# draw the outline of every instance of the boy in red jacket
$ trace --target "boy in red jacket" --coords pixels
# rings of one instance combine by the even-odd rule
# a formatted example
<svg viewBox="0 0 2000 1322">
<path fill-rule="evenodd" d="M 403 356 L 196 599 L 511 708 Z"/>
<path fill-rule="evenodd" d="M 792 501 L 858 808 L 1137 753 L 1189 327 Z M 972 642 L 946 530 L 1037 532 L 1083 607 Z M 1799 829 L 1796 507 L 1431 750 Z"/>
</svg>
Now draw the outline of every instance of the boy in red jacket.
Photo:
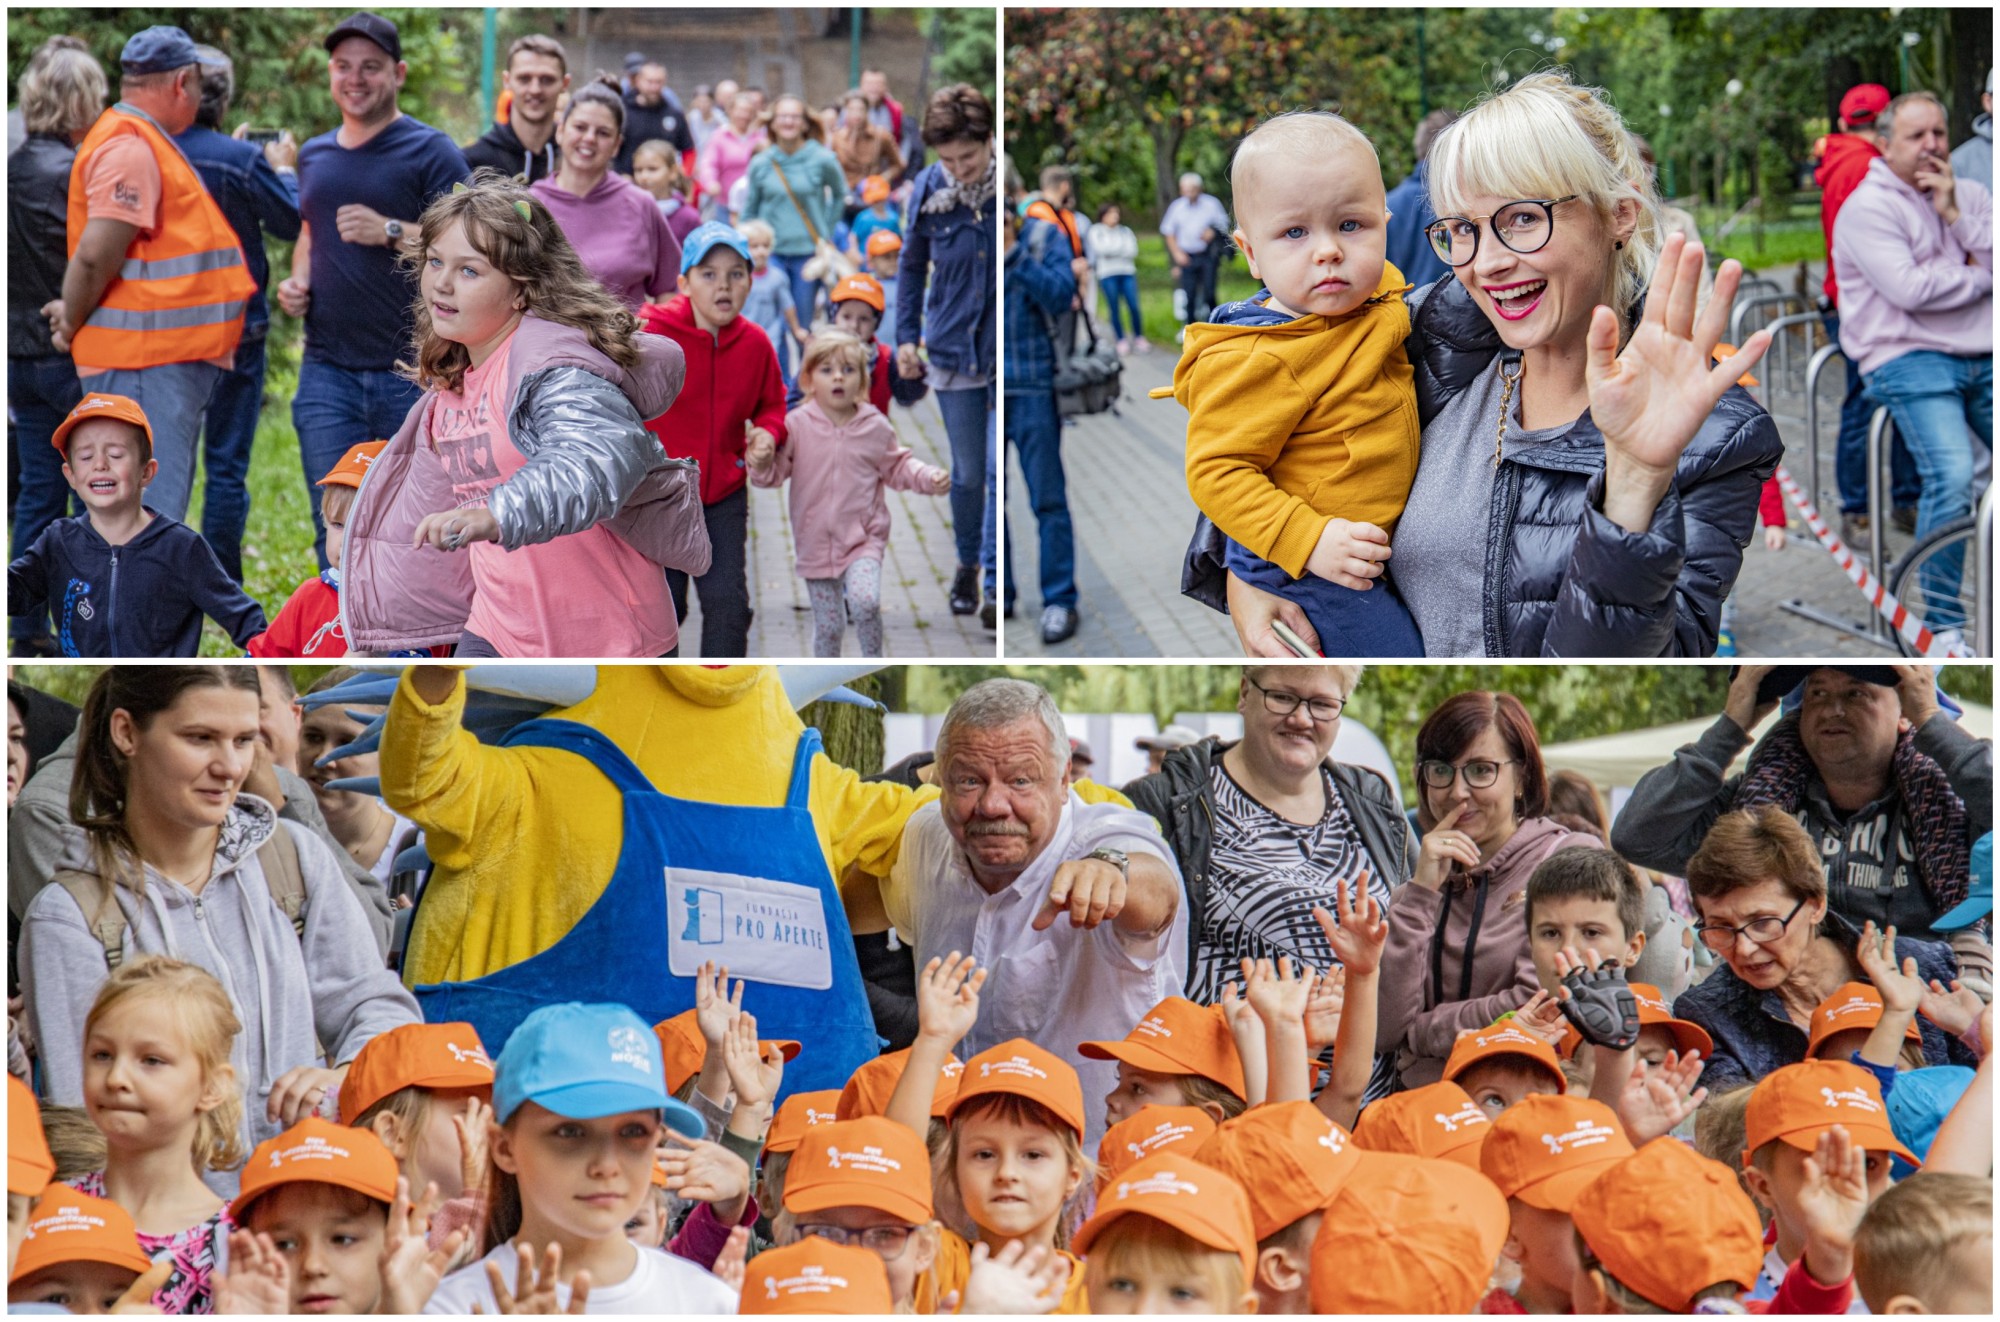
<svg viewBox="0 0 2000 1322">
<path fill-rule="evenodd" d="M 678 294 L 663 305 L 645 305 L 640 312 L 643 329 L 675 340 L 687 359 L 687 383 L 669 411 L 647 424 L 673 458 L 695 458 L 700 464 L 704 516 L 713 549 L 711 569 L 696 580 L 703 614 L 701 657 L 715 659 L 744 658 L 752 615 L 746 575 L 748 495 L 744 454 L 752 447 L 768 456 L 784 439 L 785 393 L 774 348 L 762 329 L 739 317 L 749 292 L 751 269 L 748 245 L 738 230 L 717 221 L 693 229 L 684 242 Z M 667 575 L 678 616 L 686 617 L 687 574 L 669 569 Z"/>
</svg>

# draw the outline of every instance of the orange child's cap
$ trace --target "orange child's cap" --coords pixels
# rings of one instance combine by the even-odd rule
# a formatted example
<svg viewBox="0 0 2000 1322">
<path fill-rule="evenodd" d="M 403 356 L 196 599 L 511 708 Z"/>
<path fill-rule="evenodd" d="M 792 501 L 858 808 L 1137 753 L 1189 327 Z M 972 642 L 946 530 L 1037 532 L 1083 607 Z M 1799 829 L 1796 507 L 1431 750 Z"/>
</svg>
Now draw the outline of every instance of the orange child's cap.
<svg viewBox="0 0 2000 1322">
<path fill-rule="evenodd" d="M 1257 1191 L 1251 1214 L 1255 1239 L 1263 1240 L 1312 1213 L 1326 1208 L 1344 1187 L 1363 1157 L 1348 1133 L 1305 1100 L 1259 1106 L 1225 1122 L 1195 1153 L 1197 1159 L 1233 1178 L 1241 1187 Z"/>
<path fill-rule="evenodd" d="M 316 484 L 322 487 L 333 485 L 340 485 L 358 488 L 372 463 L 387 447 L 389 440 L 378 440 L 355 445 L 348 450 L 334 467 Z"/>
<path fill-rule="evenodd" d="M 1758 1212 L 1727 1166 L 1699 1155 L 1678 1139 L 1663 1135 L 1622 1160 L 1605 1167 L 1575 1200 L 1571 1213 L 1575 1225 L 1606 1273 L 1669 1313 L 1687 1314 L 1698 1291 L 1727 1280 L 1747 1289 L 1755 1285 L 1766 1253 Z"/>
<path fill-rule="evenodd" d="M 876 1057 L 857 1069 L 840 1092 L 836 1116 L 843 1120 L 884 1114 L 909 1058 L 910 1050 L 906 1049 Z M 965 1068 L 955 1055 L 948 1055 L 934 1091 L 931 1107 L 932 1118 L 942 1118 L 948 1115 Z"/>
<path fill-rule="evenodd" d="M 1634 1153 L 1615 1112 L 1602 1103 L 1584 1098 L 1544 1095 L 1527 1097 L 1494 1120 L 1481 1154 L 1480 1169 L 1504 1195 L 1544 1210 L 1567 1213 L 1580 1193 L 1607 1167 Z"/>
<path fill-rule="evenodd" d="M 38 1103 L 31 1090 L 20 1079 L 8 1075 L 8 1134 L 7 1145 L 9 1194 L 37 1198 L 53 1179 L 55 1166 L 41 1121 Z"/>
<path fill-rule="evenodd" d="M 1867 983 L 1851 982 L 1843 985 L 1816 1007 L 1809 1021 L 1808 1057 L 1815 1056 L 1823 1042 L 1835 1033 L 1851 1029 L 1872 1029 L 1877 1026 L 1885 1010 L 1884 1002 L 1878 990 Z M 1921 1032 L 1913 1018 L 1904 1035 L 1907 1040 L 1922 1042 Z"/>
<path fill-rule="evenodd" d="M 1087 1127 L 1081 1083 L 1075 1068 L 1046 1050 L 1022 1038 L 1015 1038 L 984 1051 L 966 1062 L 959 1088 L 947 1116 L 955 1116 L 967 1103 L 980 1096 L 1003 1093 L 1021 1096 L 1043 1106 L 1081 1135 Z"/>
<path fill-rule="evenodd" d="M 1490 1118 L 1457 1083 L 1446 1080 L 1386 1097 L 1368 1105 L 1361 1113 L 1352 1136 L 1356 1145 L 1366 1150 L 1456 1161 L 1472 1169 L 1480 1169 L 1482 1148 L 1494 1129 Z"/>
<path fill-rule="evenodd" d="M 121 395 L 93 392 L 86 395 L 70 412 L 53 433 L 52 442 L 56 449 L 67 457 L 66 441 L 71 432 L 84 422 L 97 418 L 109 418 L 138 426 L 145 434 L 148 452 L 152 451 L 154 440 L 149 420 L 141 407 L 135 400 Z"/>
<path fill-rule="evenodd" d="M 1309 1306 L 1314 1313 L 1470 1313 L 1488 1286 L 1492 1267 L 1511 1226 L 1508 1205 L 1490 1180 L 1458 1163 L 1368 1151 L 1323 1218 L 1310 1253 Z"/>
<path fill-rule="evenodd" d="M 240 1225 L 253 1202 L 280 1185 L 298 1182 L 326 1183 L 346 1188 L 388 1205 L 394 1201 L 399 1171 L 395 1158 L 371 1130 L 342 1126 L 312 1115 L 257 1146 L 243 1170 L 239 1194 L 231 1205 L 231 1215 Z"/>
<path fill-rule="evenodd" d="M 933 1215 L 932 1182 L 929 1154 L 924 1139 L 908 1128 L 885 1117 L 874 1116 L 814 1126 L 797 1147 L 788 1166 L 783 1201 L 785 1209 L 795 1215 L 843 1207 L 870 1207 L 916 1225 L 930 1221 Z"/>
<path fill-rule="evenodd" d="M 1123 1040 L 1082 1043 L 1077 1052 L 1090 1059 L 1117 1060 L 1150 1073 L 1170 1075 L 1197 1075 L 1211 1080 L 1241 1098 L 1248 1098 L 1242 1063 L 1220 1006 L 1205 1007 L 1181 997 L 1170 997 L 1153 1007 Z"/>
<path fill-rule="evenodd" d="M 495 1079 L 493 1066 L 474 1027 L 467 1022 L 406 1024 L 372 1038 L 354 1059 L 338 1095 L 338 1115 L 341 1125 L 353 1125 L 365 1110 L 404 1088 L 419 1087 L 429 1090 L 462 1089 L 487 1089 L 489 1095 Z"/>
<path fill-rule="evenodd" d="M 1208 1247 L 1238 1254 L 1244 1265 L 1246 1281 L 1254 1277 L 1258 1246 L 1247 1193 L 1236 1180 L 1177 1151 L 1154 1155 L 1138 1163 L 1108 1184 L 1100 1195 L 1094 1213 L 1075 1234 L 1072 1247 L 1077 1254 L 1087 1254 L 1092 1243 L 1115 1222 L 1126 1216 L 1146 1216 L 1167 1224 Z"/>
<path fill-rule="evenodd" d="M 1669 1004 L 1659 988 L 1650 984 L 1630 983 L 1637 1005 L 1641 1027 L 1657 1025 L 1667 1028 L 1673 1037 L 1676 1051 L 1683 1057 L 1698 1051 L 1705 1062 L 1712 1054 L 1713 1040 L 1709 1033 L 1693 1022 L 1674 1017 Z"/>
<path fill-rule="evenodd" d="M 837 1108 L 841 1093 L 835 1089 L 793 1094 L 782 1103 L 772 1123 L 765 1144 L 766 1152 L 786 1153 L 795 1150 L 811 1128 L 835 1122 L 839 1118 Z"/>
<path fill-rule="evenodd" d="M 1875 1076 L 1850 1062 L 1809 1060 L 1777 1069 L 1756 1084 L 1746 1108 L 1746 1155 L 1777 1139 L 1808 1152 L 1815 1150 L 1820 1136 L 1835 1124 L 1845 1127 L 1856 1144 L 1867 1150 L 1892 1152 L 1918 1167 L 1922 1161 L 1895 1137 Z"/>
<path fill-rule="evenodd" d="M 886 305 L 885 293 L 881 284 L 875 277 L 866 273 L 861 273 L 843 278 L 835 286 L 829 299 L 829 305 L 836 305 L 844 301 L 856 300 L 864 302 L 879 314 L 883 312 Z"/>
<path fill-rule="evenodd" d="M 877 230 L 869 236 L 866 248 L 867 255 L 873 257 L 898 252 L 903 248 L 902 236 L 891 230 Z"/>
<path fill-rule="evenodd" d="M 1503 1022 L 1475 1032 L 1464 1032 L 1455 1042 L 1444 1069 L 1443 1079 L 1454 1081 L 1472 1066 L 1500 1056 L 1519 1056 L 1543 1066 L 1558 1083 L 1560 1091 L 1567 1092 L 1568 1084 L 1555 1051 L 1544 1039 Z"/>
<path fill-rule="evenodd" d="M 1098 1154 L 1097 1188 L 1101 1191 L 1108 1182 L 1138 1162 L 1169 1149 L 1181 1150 L 1190 1155 L 1216 1131 L 1216 1122 L 1201 1108 L 1146 1105 L 1130 1117 L 1108 1128 L 1100 1143 Z"/>
<path fill-rule="evenodd" d="M 10 1279 L 15 1282 L 46 1268 L 69 1262 L 98 1262 L 143 1273 L 153 1264 L 138 1243 L 136 1226 L 130 1214 L 113 1202 L 82 1193 L 65 1184 L 50 1184 L 32 1210 Z"/>
<path fill-rule="evenodd" d="M 863 180 L 861 194 L 864 205 L 872 205 L 888 198 L 891 191 L 887 177 L 878 174 L 866 176 Z"/>
<path fill-rule="evenodd" d="M 884 1263 L 878 1255 L 865 1249 L 836 1244 L 817 1236 L 810 1236 L 788 1246 L 765 1251 L 747 1263 L 740 1305 L 741 1314 L 887 1315 L 895 1310 Z"/>
<path fill-rule="evenodd" d="M 668 1094 L 677 1094 L 688 1081 L 698 1075 L 705 1060 L 707 1045 L 696 1020 L 697 1011 L 691 1009 L 654 1025 L 654 1031 L 661 1045 Z M 796 1041 L 759 1039 L 760 1054 L 773 1044 L 781 1047 L 785 1061 L 790 1062 L 800 1054 L 803 1045 Z"/>
</svg>

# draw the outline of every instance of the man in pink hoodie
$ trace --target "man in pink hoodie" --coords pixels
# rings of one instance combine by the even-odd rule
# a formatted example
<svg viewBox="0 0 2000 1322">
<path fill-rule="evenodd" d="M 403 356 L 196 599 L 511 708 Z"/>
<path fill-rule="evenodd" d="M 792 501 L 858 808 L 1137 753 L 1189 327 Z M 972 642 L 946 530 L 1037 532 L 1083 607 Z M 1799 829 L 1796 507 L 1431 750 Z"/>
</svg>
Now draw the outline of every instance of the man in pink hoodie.
<svg viewBox="0 0 2000 1322">
<path fill-rule="evenodd" d="M 1990 192 L 1972 181 L 1955 179 L 1949 162 L 1945 107 L 1928 91 L 1896 97 L 1876 120 L 1881 155 L 1839 211 L 1831 256 L 1840 273 L 1842 350 L 1861 371 L 1869 395 L 1890 409 L 1898 431 L 1916 459 L 1923 485 L 1916 530 L 1918 537 L 1971 511 L 1975 497 L 1975 457 L 1990 471 L 1992 392 L 1992 208 Z M 1964 628 L 1965 613 L 1958 600 L 1963 554 L 1935 556 L 1920 577 L 1921 600 L 1912 604 L 1936 632 Z"/>
</svg>

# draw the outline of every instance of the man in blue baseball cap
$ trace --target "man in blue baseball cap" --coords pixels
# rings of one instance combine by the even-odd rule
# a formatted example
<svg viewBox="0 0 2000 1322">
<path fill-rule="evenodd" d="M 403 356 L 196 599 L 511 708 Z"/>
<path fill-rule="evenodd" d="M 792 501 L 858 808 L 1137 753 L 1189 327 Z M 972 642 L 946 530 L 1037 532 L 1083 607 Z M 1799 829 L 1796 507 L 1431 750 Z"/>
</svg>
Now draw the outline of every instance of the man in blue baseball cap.
<svg viewBox="0 0 2000 1322">
<path fill-rule="evenodd" d="M 1723 713 L 1701 738 L 1640 779 L 1612 827 L 1612 848 L 1633 863 L 1679 875 L 1722 813 L 1771 803 L 1794 815 L 1811 833 L 1822 855 L 1830 909 L 1857 926 L 1870 920 L 1912 938 L 1943 941 L 1940 918 L 1968 897 L 1972 841 L 1989 829 L 1992 815 L 1992 742 L 1973 737 L 1952 718 L 1957 706 L 1941 696 L 1936 669 L 1914 663 L 1885 666 L 1741 667 L 1731 679 Z M 1731 778 L 1725 774 L 1782 697 L 1786 712 L 1751 753 L 1746 770 Z"/>
</svg>

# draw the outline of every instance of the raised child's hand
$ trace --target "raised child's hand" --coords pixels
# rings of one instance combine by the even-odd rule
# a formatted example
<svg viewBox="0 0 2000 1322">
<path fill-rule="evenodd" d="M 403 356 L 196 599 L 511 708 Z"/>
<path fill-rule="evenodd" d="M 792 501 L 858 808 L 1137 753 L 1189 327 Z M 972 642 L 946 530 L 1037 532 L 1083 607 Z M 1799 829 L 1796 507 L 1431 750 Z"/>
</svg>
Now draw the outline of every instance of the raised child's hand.
<svg viewBox="0 0 2000 1322">
<path fill-rule="evenodd" d="M 1558 1046 L 1566 1035 L 1566 1021 L 1559 1006 L 1546 990 L 1538 990 L 1528 1002 L 1514 1012 L 1510 1022 L 1533 1035 L 1541 1038 L 1553 1047 Z"/>
<path fill-rule="evenodd" d="M 1866 1150 L 1852 1139 L 1845 1126 L 1832 1125 L 1820 1137 L 1814 1153 L 1803 1161 L 1804 1179 L 1795 1196 L 1806 1240 L 1803 1260 L 1815 1281 L 1835 1285 L 1851 1275 L 1853 1242 L 1870 1200 L 1867 1184 Z"/>
<path fill-rule="evenodd" d="M 1322 929 L 1334 954 L 1345 968 L 1359 977 L 1378 972 L 1389 928 L 1381 906 L 1368 890 L 1370 876 L 1364 871 L 1357 876 L 1352 888 L 1343 880 L 1336 883 L 1338 922 L 1322 908 L 1314 907 L 1313 916 Z"/>
<path fill-rule="evenodd" d="M 1070 1271 L 1069 1260 L 1044 1244 L 1029 1248 L 1025 1241 L 1017 1239 L 1007 1243 L 996 1253 L 984 1242 L 972 1246 L 970 1267 L 959 1311 L 974 1315 L 1037 1315 L 1051 1313 L 1060 1304 Z"/>
<path fill-rule="evenodd" d="M 955 1046 L 973 1027 L 977 1019 L 980 991 L 987 977 L 987 970 L 977 966 L 973 958 L 954 951 L 946 959 L 933 958 L 919 974 L 917 988 L 919 1035 L 944 1044 L 948 1048 Z"/>
<path fill-rule="evenodd" d="M 290 1266 L 283 1254 L 277 1250 L 270 1236 L 237 1228 L 228 1238 L 228 1272 L 214 1271 L 211 1281 L 214 1311 L 220 1315 L 283 1314 L 290 1312 Z M 158 1271 L 160 1278 L 143 1296 L 148 1303 L 154 1291 L 164 1286 L 172 1271 L 171 1260 L 164 1259 L 140 1279 L 141 1283 Z"/>
<path fill-rule="evenodd" d="M 1321 1049 L 1336 1042 L 1344 1004 L 1346 968 L 1337 965 L 1320 974 L 1315 981 L 1305 1008 L 1304 1019 L 1309 1055 L 1316 1056 Z"/>
<path fill-rule="evenodd" d="M 1366 591 L 1383 572 L 1383 565 L 1391 555 L 1388 534 L 1379 526 L 1333 517 L 1327 522 L 1306 565 L 1307 572 L 1350 589 Z"/>
<path fill-rule="evenodd" d="M 749 1190 L 750 1173 L 746 1161 L 721 1144 L 704 1140 L 690 1140 L 676 1133 L 668 1132 L 657 1162 L 666 1174 L 666 1189 L 689 1200 L 714 1204 L 728 1204 L 746 1197 Z"/>
<path fill-rule="evenodd" d="M 1914 957 L 1904 958 L 1899 969 L 1895 951 L 1896 929 L 1892 924 L 1885 930 L 1878 929 L 1872 920 L 1865 924 L 1857 946 L 1857 961 L 1883 1000 L 1885 1012 L 1913 1014 L 1922 1009 L 1926 988 Z"/>
<path fill-rule="evenodd" d="M 410 1200 L 408 1179 L 399 1177 L 386 1228 L 380 1263 L 382 1290 L 379 1311 L 392 1314 L 420 1314 L 468 1236 L 465 1229 L 454 1230 L 435 1251 L 427 1246 L 429 1222 L 441 1202 L 435 1183 L 428 1184 L 414 1205 Z"/>
<path fill-rule="evenodd" d="M 723 1248 L 710 1269 L 711 1273 L 731 1289 L 740 1295 L 744 1286 L 751 1232 L 748 1227 L 738 1226 L 731 1230 Z"/>
<path fill-rule="evenodd" d="M 767 1108 L 781 1086 L 784 1065 L 783 1050 L 773 1042 L 766 1053 L 760 1046 L 756 1021 L 747 1011 L 738 1015 L 723 1045 L 724 1063 L 739 1107 Z"/>
<path fill-rule="evenodd" d="M 728 969 L 711 962 L 705 962 L 697 969 L 695 983 L 697 1025 L 708 1048 L 715 1049 L 722 1045 L 741 1008 L 745 985 L 741 979 L 737 982 L 732 995 L 728 985 Z"/>
<path fill-rule="evenodd" d="M 516 1289 L 509 1291 L 497 1262 L 486 1261 L 485 1271 L 500 1314 L 585 1314 L 590 1281 L 588 1271 L 579 1271 L 572 1277 L 570 1302 L 567 1308 L 558 1307 L 556 1291 L 562 1254 L 560 1244 L 552 1242 L 547 1246 L 541 1271 L 535 1269 L 533 1246 L 518 1237 L 515 1242 L 518 1254 Z"/>
<path fill-rule="evenodd" d="M 1699 1052 L 1690 1052 L 1684 1057 L 1670 1050 L 1658 1071 L 1650 1075 L 1646 1069 L 1633 1069 L 1616 1109 L 1634 1149 L 1671 1132 L 1696 1111 L 1707 1096 L 1707 1089 L 1696 1086 L 1704 1066 Z"/>
<path fill-rule="evenodd" d="M 468 1193 L 482 1188 L 487 1172 L 487 1145 L 494 1114 L 490 1103 L 474 1095 L 468 1098 L 462 1111 L 452 1117 L 461 1147 L 461 1161 L 462 1189 Z"/>
<path fill-rule="evenodd" d="M 1948 992 L 1940 981 L 1931 980 L 1919 1004 L 1922 1015 L 1953 1037 L 1961 1037 L 1977 1020 L 1987 1004 L 1978 993 L 1957 980 L 1953 981 Z"/>
<path fill-rule="evenodd" d="M 1311 993 L 1312 975 L 1310 969 L 1302 970 L 1301 976 L 1294 976 L 1292 959 L 1287 956 L 1279 958 L 1274 968 L 1272 960 L 1243 960 L 1243 969 L 1247 999 L 1260 1020 L 1268 1024 L 1302 1021 Z"/>
</svg>

